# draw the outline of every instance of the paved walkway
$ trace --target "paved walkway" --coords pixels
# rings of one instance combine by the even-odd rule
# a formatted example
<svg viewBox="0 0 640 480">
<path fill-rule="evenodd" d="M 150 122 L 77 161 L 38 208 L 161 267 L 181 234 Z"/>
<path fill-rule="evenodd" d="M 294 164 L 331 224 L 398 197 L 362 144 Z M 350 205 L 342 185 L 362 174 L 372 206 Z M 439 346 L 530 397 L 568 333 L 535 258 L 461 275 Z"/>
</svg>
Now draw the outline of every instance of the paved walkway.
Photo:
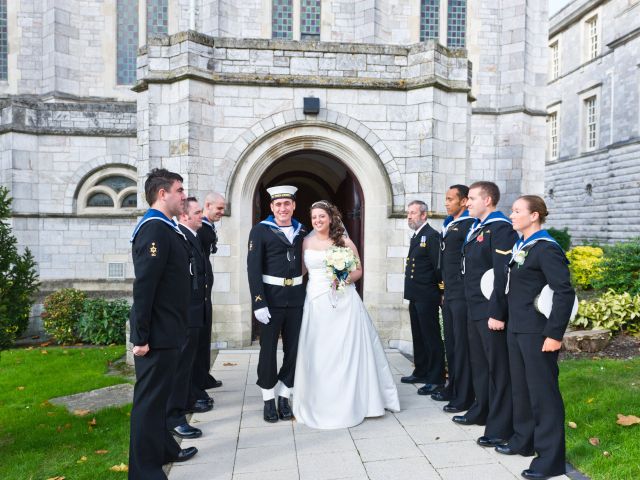
<svg viewBox="0 0 640 480">
<path fill-rule="evenodd" d="M 216 407 L 210 412 L 194 415 L 191 423 L 204 431 L 200 439 L 183 441 L 182 446 L 198 446 L 199 452 L 191 461 L 172 466 L 170 480 L 282 480 L 377 479 L 384 480 L 417 478 L 422 480 L 441 479 L 506 480 L 521 479 L 520 472 L 529 466 L 530 458 L 504 456 L 475 445 L 475 439 L 482 434 L 482 426 L 461 427 L 451 421 L 451 415 L 442 412 L 443 403 L 416 394 L 416 386 L 400 384 L 400 376 L 411 373 L 412 365 L 403 355 L 393 350 L 386 352 L 398 385 L 402 412 L 393 414 L 388 411 L 384 417 L 367 419 L 361 425 L 348 429 L 321 431 L 291 421 L 268 424 L 261 419 L 263 404 L 259 388 L 255 385 L 258 354 L 255 350 L 220 350 L 213 368 L 213 375 L 224 382 L 223 387 L 212 391 Z"/>
</svg>

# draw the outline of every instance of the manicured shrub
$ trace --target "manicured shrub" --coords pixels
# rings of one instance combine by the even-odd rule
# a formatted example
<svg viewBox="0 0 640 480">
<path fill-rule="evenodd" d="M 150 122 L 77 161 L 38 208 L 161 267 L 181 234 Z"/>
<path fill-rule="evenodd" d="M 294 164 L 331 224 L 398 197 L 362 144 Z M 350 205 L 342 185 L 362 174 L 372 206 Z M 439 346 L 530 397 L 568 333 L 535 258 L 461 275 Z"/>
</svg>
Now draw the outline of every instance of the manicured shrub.
<svg viewBox="0 0 640 480">
<path fill-rule="evenodd" d="M 22 255 L 18 253 L 17 242 L 7 221 L 11 213 L 10 207 L 12 200 L 6 187 L 0 187 L 0 350 L 10 346 L 16 339 L 28 326 L 30 309 L 33 302 L 33 297 L 39 286 L 36 263 L 29 249 L 27 247 Z"/>
<path fill-rule="evenodd" d="M 632 294 L 640 294 L 640 238 L 632 241 L 626 242 L 604 247 L 604 256 L 600 267 L 603 274 L 592 283 L 595 288 L 606 289 L 611 289 L 619 293 L 628 292 Z"/>
<path fill-rule="evenodd" d="M 574 283 L 578 286 L 584 289 L 593 288 L 593 283 L 600 278 L 602 270 L 600 266 L 603 259 L 603 251 L 601 247 L 585 246 L 577 246 L 567 252 L 567 257 L 570 262 L 569 266 Z"/>
<path fill-rule="evenodd" d="M 110 301 L 99 298 L 94 299 L 88 299 L 84 301 L 84 307 L 82 315 L 80 319 L 78 331 L 82 340 L 89 343 L 106 345 L 109 344 L 124 344 L 126 335 L 125 330 L 126 321 L 129 319 L 130 307 L 126 300 L 114 300 Z"/>
<path fill-rule="evenodd" d="M 60 343 L 73 343 L 79 340 L 78 329 L 79 320 L 83 312 L 84 304 L 86 297 L 85 293 L 77 289 L 67 288 L 55 292 L 47 296 L 44 301 L 44 310 L 42 314 L 43 324 L 46 332 L 53 336 Z"/>
<path fill-rule="evenodd" d="M 612 290 L 608 290 L 600 298 L 590 301 L 580 301 L 578 314 L 573 322 L 574 326 L 585 329 L 608 329 L 614 332 L 621 331 L 632 334 L 636 334 L 640 333 L 640 295 L 632 295 L 627 292 L 621 293 L 617 293 Z"/>
<path fill-rule="evenodd" d="M 556 240 L 561 247 L 565 252 L 569 250 L 571 245 L 571 237 L 568 231 L 568 227 L 561 230 L 557 229 L 551 227 L 547 229 L 548 233 L 550 234 L 552 238 Z"/>
</svg>

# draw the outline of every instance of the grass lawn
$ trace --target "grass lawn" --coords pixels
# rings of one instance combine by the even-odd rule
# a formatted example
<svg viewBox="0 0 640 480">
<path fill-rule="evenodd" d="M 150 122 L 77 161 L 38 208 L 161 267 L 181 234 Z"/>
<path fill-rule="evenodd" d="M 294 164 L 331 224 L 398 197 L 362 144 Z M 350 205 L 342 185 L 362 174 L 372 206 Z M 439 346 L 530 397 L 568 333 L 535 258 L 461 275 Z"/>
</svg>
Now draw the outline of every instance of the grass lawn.
<svg viewBox="0 0 640 480">
<path fill-rule="evenodd" d="M 129 415 L 130 407 L 107 409 L 81 417 L 73 415 L 64 408 L 48 404 L 48 399 L 126 382 L 123 378 L 105 375 L 109 362 L 124 355 L 124 346 L 77 348 L 56 347 L 6 350 L 0 354 L 0 480 L 43 480 L 59 476 L 68 479 L 126 479 L 127 473 L 109 471 L 111 466 L 128 462 Z M 108 453 L 98 454 L 99 449 Z"/>
<path fill-rule="evenodd" d="M 632 360 L 611 360 L 605 359 L 583 360 L 566 360 L 560 363 L 560 383 L 565 405 L 567 422 L 576 422 L 576 429 L 566 427 L 567 459 L 574 467 L 594 480 L 633 480 L 640 479 L 640 424 L 625 427 L 616 424 L 618 413 L 640 417 L 640 357 Z M 595 446 L 590 443 L 590 438 L 598 438 L 599 444 Z"/>
</svg>

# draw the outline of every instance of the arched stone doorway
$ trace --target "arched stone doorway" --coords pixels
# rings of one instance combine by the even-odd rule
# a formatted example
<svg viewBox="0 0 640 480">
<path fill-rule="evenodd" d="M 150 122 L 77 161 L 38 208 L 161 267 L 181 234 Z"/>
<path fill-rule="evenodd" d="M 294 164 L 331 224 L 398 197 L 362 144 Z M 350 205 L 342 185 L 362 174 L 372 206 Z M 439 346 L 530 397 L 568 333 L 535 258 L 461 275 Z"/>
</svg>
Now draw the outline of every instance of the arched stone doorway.
<svg viewBox="0 0 640 480">
<path fill-rule="evenodd" d="M 312 203 L 323 199 L 335 204 L 342 213 L 346 230 L 364 259 L 364 199 L 361 186 L 352 171 L 333 155 L 318 150 L 300 150 L 288 154 L 275 161 L 264 173 L 260 179 L 255 191 L 253 205 L 253 224 L 257 223 L 270 214 L 270 199 L 266 189 L 274 185 L 293 185 L 299 188 L 296 197 L 296 210 L 294 216 L 306 226 L 309 232 L 312 228 L 310 224 L 309 211 Z M 260 326 L 254 318 L 252 322 L 252 340 L 256 339 Z M 356 285 L 358 292 L 362 296 L 363 277 Z"/>
</svg>

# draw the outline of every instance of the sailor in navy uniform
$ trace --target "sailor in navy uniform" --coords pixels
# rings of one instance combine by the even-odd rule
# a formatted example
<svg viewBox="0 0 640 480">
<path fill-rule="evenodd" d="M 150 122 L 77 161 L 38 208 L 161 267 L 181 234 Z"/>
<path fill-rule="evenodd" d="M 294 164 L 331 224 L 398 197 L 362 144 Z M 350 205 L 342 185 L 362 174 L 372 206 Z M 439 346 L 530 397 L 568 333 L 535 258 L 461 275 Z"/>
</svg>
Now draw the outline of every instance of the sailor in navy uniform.
<svg viewBox="0 0 640 480">
<path fill-rule="evenodd" d="M 186 415 L 194 401 L 190 398 L 192 378 L 200 333 L 205 322 L 206 308 L 206 296 L 210 282 L 205 264 L 209 259 L 204 253 L 196 232 L 202 225 L 202 209 L 195 197 L 188 197 L 185 202 L 185 207 L 179 218 L 179 227 L 188 241 L 191 252 L 191 266 L 190 301 L 188 317 L 187 340 L 180 352 L 173 388 L 167 406 L 167 426 L 173 434 L 182 438 L 197 438 L 202 436 L 202 431 L 188 424 Z M 209 411 L 213 407 L 207 405 Z"/>
<path fill-rule="evenodd" d="M 170 217 L 179 214 L 183 207 L 184 195 L 181 177 L 173 172 L 155 169 L 151 172 L 145 183 L 146 200 L 151 206 L 136 227 L 131 238 L 135 278 L 133 286 L 133 303 L 130 316 L 130 340 L 133 345 L 136 379 L 130 421 L 129 478 L 133 480 L 147 479 L 151 480 L 166 479 L 161 465 L 171 462 L 188 460 L 198 451 L 193 447 L 181 450 L 166 426 L 166 406 L 172 387 L 180 350 L 185 343 L 191 281 L 190 268 L 190 252 L 184 235 Z"/>
<path fill-rule="evenodd" d="M 224 213 L 225 201 L 221 194 L 211 193 L 206 196 L 203 211 L 202 225 L 196 232 L 205 254 L 208 283 L 207 282 L 205 321 L 200 332 L 191 385 L 191 392 L 190 399 L 194 401 L 189 410 L 195 412 L 208 411 L 215 401 L 206 391 L 208 389 L 222 387 L 222 382 L 216 379 L 210 374 L 211 362 L 212 307 L 212 288 L 214 280 L 212 265 L 209 256 L 216 253 L 218 237 L 214 223 L 220 220 Z"/>
<path fill-rule="evenodd" d="M 476 401 L 465 415 L 452 417 L 455 422 L 463 424 L 486 424 L 484 435 L 476 441 L 482 446 L 495 446 L 505 442 L 512 436 L 512 405 L 505 326 L 508 312 L 505 292 L 506 276 L 505 270 L 513 247 L 518 237 L 507 217 L 496 209 L 500 194 L 498 187 L 493 182 L 476 182 L 470 186 L 467 208 L 475 220 L 468 233 L 463 248 L 462 268 L 468 311 L 469 333 L 469 349 L 474 391 L 476 396 Z M 493 281 L 489 285 L 489 298 L 485 297 L 481 287 L 482 276 L 493 274 Z"/>
<path fill-rule="evenodd" d="M 247 266 L 253 313 L 261 324 L 260 337 L 260 349 L 257 384 L 261 387 L 264 404 L 264 420 L 270 422 L 293 417 L 288 400 L 294 383 L 296 358 L 305 294 L 302 275 L 302 244 L 306 231 L 301 223 L 292 218 L 295 207 L 295 186 L 279 186 L 266 189 L 271 197 L 270 207 L 273 214 L 253 227 L 249 235 Z M 284 356 L 282 368 L 277 372 L 277 347 L 279 334 L 282 334 Z M 278 397 L 278 412 L 275 401 L 276 393 Z"/>
<path fill-rule="evenodd" d="M 402 383 L 425 383 L 416 393 L 429 396 L 444 385 L 445 371 L 444 347 L 441 336 L 439 320 L 439 309 L 441 302 L 440 276 L 438 269 L 438 262 L 440 249 L 438 233 L 427 222 L 427 205 L 421 201 L 414 201 L 408 204 L 407 211 L 408 224 L 415 232 L 411 240 L 405 266 L 404 298 L 409 301 L 409 307 L 415 368 L 412 374 L 401 378 Z"/>
<path fill-rule="evenodd" d="M 442 391 L 431 394 L 434 400 L 450 402 L 442 408 L 449 413 L 458 413 L 469 409 L 475 398 L 473 388 L 469 355 L 467 315 L 467 304 L 465 299 L 464 284 L 460 270 L 462 246 L 468 231 L 474 221 L 465 208 L 469 188 L 464 185 L 452 185 L 447 192 L 445 205 L 449 216 L 445 219 L 440 236 L 440 269 L 444 285 L 443 320 L 445 347 L 448 369 L 448 384 Z"/>
<path fill-rule="evenodd" d="M 532 462 L 530 468 L 522 472 L 523 477 L 535 480 L 565 474 L 565 455 L 564 408 L 558 382 L 558 352 L 576 300 L 570 277 L 566 256 L 560 246 L 541 226 L 547 214 L 546 206 L 540 197 L 526 195 L 515 201 L 511 217 L 514 227 L 524 235 L 514 246 L 509 264 L 508 303 L 509 312 L 508 333 L 509 360 L 512 382 L 514 434 L 507 445 L 495 447 L 499 453 L 507 454 L 538 455 Z M 548 318 L 537 309 L 536 300 L 546 284 L 553 292 Z"/>
</svg>

